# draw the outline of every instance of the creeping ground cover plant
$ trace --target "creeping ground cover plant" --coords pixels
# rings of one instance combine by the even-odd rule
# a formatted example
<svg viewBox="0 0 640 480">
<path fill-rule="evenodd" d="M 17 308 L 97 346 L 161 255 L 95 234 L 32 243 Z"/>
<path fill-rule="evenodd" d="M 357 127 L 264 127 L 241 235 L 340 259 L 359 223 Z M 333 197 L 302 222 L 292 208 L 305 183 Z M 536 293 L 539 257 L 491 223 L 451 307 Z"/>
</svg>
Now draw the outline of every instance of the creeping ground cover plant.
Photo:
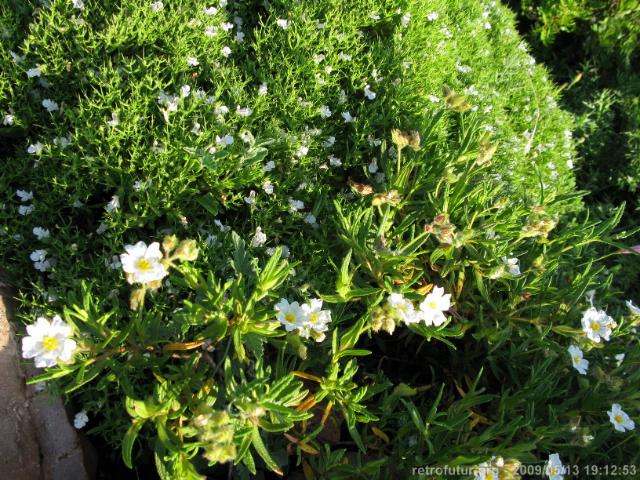
<svg viewBox="0 0 640 480">
<path fill-rule="evenodd" d="M 303 477 L 307 479 L 404 479 L 426 466 L 464 467 L 466 478 L 525 478 L 532 474 L 555 479 L 587 473 L 582 469 L 614 464 L 631 476 L 639 458 L 635 423 L 640 409 L 637 331 L 640 309 L 612 289 L 613 278 L 594 252 L 624 247 L 628 234 L 611 234 L 622 214 L 622 206 L 606 221 L 592 220 L 573 182 L 572 118 L 556 106 L 558 92 L 516 33 L 512 14 L 498 2 L 373 0 L 262 2 L 36 0 L 1 6 L 0 105 L 3 168 L 0 172 L 0 259 L 19 295 L 22 355 L 43 370 L 29 381 L 64 397 L 75 416 L 73 423 L 101 447 L 103 467 L 136 477 L 170 479 Z"/>
</svg>

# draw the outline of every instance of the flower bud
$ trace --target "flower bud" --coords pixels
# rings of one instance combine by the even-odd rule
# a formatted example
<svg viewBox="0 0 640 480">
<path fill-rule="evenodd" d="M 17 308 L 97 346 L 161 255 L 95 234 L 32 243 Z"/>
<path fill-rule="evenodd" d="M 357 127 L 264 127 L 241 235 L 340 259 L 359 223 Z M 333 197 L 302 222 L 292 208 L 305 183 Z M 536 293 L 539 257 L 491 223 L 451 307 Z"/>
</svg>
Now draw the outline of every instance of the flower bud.
<svg viewBox="0 0 640 480">
<path fill-rule="evenodd" d="M 162 244 L 162 248 L 165 253 L 167 257 L 175 248 L 178 242 L 177 236 L 173 235 L 168 235 L 164 237 Z"/>
<path fill-rule="evenodd" d="M 182 241 L 177 247 L 174 253 L 175 257 L 181 260 L 191 261 L 196 260 L 199 252 L 196 241 L 192 239 Z"/>
<path fill-rule="evenodd" d="M 131 292 L 130 299 L 130 309 L 135 311 L 141 309 L 144 304 L 144 300 L 146 289 L 144 288 L 138 288 L 140 289 L 135 289 Z"/>
</svg>

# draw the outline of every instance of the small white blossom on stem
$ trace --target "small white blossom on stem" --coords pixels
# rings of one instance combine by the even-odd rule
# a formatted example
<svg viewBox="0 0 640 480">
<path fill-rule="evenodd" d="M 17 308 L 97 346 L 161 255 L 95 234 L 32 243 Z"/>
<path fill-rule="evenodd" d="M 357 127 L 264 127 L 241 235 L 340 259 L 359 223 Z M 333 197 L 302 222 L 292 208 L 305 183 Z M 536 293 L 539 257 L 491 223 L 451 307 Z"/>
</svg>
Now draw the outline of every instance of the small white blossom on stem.
<svg viewBox="0 0 640 480">
<path fill-rule="evenodd" d="M 611 410 L 607 412 L 609 416 L 610 420 L 614 427 L 616 431 L 622 432 L 634 430 L 635 429 L 635 425 L 634 421 L 630 419 L 629 415 L 625 413 L 622 409 L 620 404 L 614 403 L 612 406 Z"/>
<path fill-rule="evenodd" d="M 76 348 L 77 344 L 71 337 L 72 335 L 70 326 L 62 321 L 61 317 L 57 315 L 50 321 L 44 317 L 39 317 L 35 324 L 29 325 L 26 328 L 28 335 L 22 338 L 22 354 L 23 358 L 35 358 L 35 367 L 42 368 L 54 366 L 60 361 L 65 362 L 69 362 L 73 357 L 73 352 Z"/>
<path fill-rule="evenodd" d="M 125 248 L 126 253 L 120 255 L 120 260 L 124 271 L 127 275 L 127 281 L 131 284 L 138 282 L 143 284 L 163 279 L 169 273 L 161 262 L 163 256 L 160 250 L 160 243 L 154 242 L 147 247 L 146 242 L 140 241 L 133 245 L 126 245 Z"/>
<path fill-rule="evenodd" d="M 583 358 L 583 352 L 578 346 L 572 345 L 567 349 L 571 357 L 572 365 L 581 375 L 586 375 L 589 364 L 587 360 Z"/>
</svg>

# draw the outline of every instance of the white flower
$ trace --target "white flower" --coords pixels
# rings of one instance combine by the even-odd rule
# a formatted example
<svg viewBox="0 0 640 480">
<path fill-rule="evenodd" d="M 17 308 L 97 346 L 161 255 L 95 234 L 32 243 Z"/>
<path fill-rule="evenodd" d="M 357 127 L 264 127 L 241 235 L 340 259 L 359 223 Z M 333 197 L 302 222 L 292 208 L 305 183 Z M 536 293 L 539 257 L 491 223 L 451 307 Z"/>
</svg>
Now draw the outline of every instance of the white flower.
<svg viewBox="0 0 640 480">
<path fill-rule="evenodd" d="M 152 3 L 151 3 L 150 7 L 152 12 L 157 12 L 163 9 L 164 6 L 162 1 L 156 1 Z"/>
<path fill-rule="evenodd" d="M 434 21 L 438 19 L 439 18 L 439 14 L 435 12 L 432 12 L 428 14 L 426 18 L 430 21 Z"/>
<path fill-rule="evenodd" d="M 326 148 L 330 148 L 331 147 L 335 144 L 336 140 L 337 139 L 333 136 L 330 136 L 322 143 L 322 147 Z"/>
<path fill-rule="evenodd" d="M 18 213 L 21 215 L 25 216 L 33 212 L 34 208 L 34 206 L 32 205 L 20 205 L 18 208 Z"/>
<path fill-rule="evenodd" d="M 248 107 L 244 107 L 242 108 L 238 105 L 237 104 L 236 113 L 240 116 L 247 117 L 251 115 L 253 113 L 252 109 Z"/>
<path fill-rule="evenodd" d="M 110 269 L 117 270 L 123 267 L 119 259 L 119 255 L 113 255 L 110 263 L 107 263 L 109 261 L 105 259 L 105 261 L 108 265 Z"/>
<path fill-rule="evenodd" d="M 269 180 L 267 180 L 263 183 L 262 188 L 265 192 L 266 193 L 270 195 L 274 192 L 274 187 L 271 181 Z"/>
<path fill-rule="evenodd" d="M 50 99 L 44 99 L 42 102 L 42 106 L 49 112 L 58 111 L 59 107 L 58 103 Z"/>
<path fill-rule="evenodd" d="M 96 230 L 96 232 L 98 235 L 102 235 L 108 228 L 107 224 L 106 224 L 103 222 L 101 222 Z"/>
<path fill-rule="evenodd" d="M 72 0 L 72 4 L 75 9 L 80 9 L 80 10 L 84 9 L 84 1 L 82 0 Z"/>
<path fill-rule="evenodd" d="M 211 16 L 217 14 L 218 10 L 217 8 L 212 6 L 212 7 L 205 8 L 204 11 L 205 15 L 209 15 Z"/>
<path fill-rule="evenodd" d="M 299 158 L 301 158 L 307 155 L 309 150 L 309 149 L 307 146 L 303 145 L 304 146 L 300 146 L 294 155 Z"/>
<path fill-rule="evenodd" d="M 403 27 L 407 27 L 411 19 L 411 15 L 410 13 L 406 13 L 402 16 L 401 20 L 401 24 Z"/>
<path fill-rule="evenodd" d="M 276 22 L 277 25 L 281 28 L 286 30 L 290 25 L 291 23 L 291 21 L 284 19 L 278 19 Z"/>
<path fill-rule="evenodd" d="M 479 465 L 477 472 L 475 476 L 474 480 L 499 480 L 499 472 L 497 468 L 490 467 L 490 463 L 486 462 Z"/>
<path fill-rule="evenodd" d="M 382 142 L 381 139 L 378 139 L 373 136 L 374 135 L 369 134 L 367 137 L 367 140 L 370 146 L 375 147 L 380 146 Z"/>
<path fill-rule="evenodd" d="M 111 128 L 116 127 L 121 124 L 120 123 L 120 117 L 118 117 L 118 112 L 111 112 L 111 120 L 107 120 L 107 126 L 108 124 Z"/>
<path fill-rule="evenodd" d="M 24 61 L 25 57 L 26 56 L 21 56 L 17 54 L 11 50 L 9 50 L 9 53 L 15 63 L 20 63 Z"/>
<path fill-rule="evenodd" d="M 625 302 L 632 315 L 640 315 L 640 308 L 635 305 L 632 300 L 628 300 Z"/>
<path fill-rule="evenodd" d="M 342 165 L 342 161 L 339 158 L 332 154 L 328 156 L 328 159 L 331 166 L 335 166 L 338 167 Z"/>
<path fill-rule="evenodd" d="M 41 70 L 39 66 L 34 67 L 26 71 L 28 78 L 39 77 L 40 77 L 41 73 Z"/>
<path fill-rule="evenodd" d="M 368 166 L 368 171 L 372 174 L 374 174 L 379 171 L 377 170 L 379 169 L 376 158 L 373 158 L 369 165 Z"/>
<path fill-rule="evenodd" d="M 39 271 L 45 272 L 51 268 L 56 262 L 54 258 L 46 258 L 48 254 L 47 249 L 39 249 L 34 251 L 30 254 L 30 258 L 34 263 L 34 268 Z"/>
<path fill-rule="evenodd" d="M 292 331 L 303 326 L 303 322 L 305 319 L 305 313 L 301 308 L 298 302 L 289 303 L 287 299 L 281 299 L 279 303 L 275 305 L 276 315 L 277 320 L 283 325 L 288 332 Z"/>
<path fill-rule="evenodd" d="M 207 26 L 205 29 L 204 34 L 209 37 L 213 37 L 217 34 L 216 27 L 214 26 Z"/>
<path fill-rule="evenodd" d="M 32 191 L 18 190 L 17 189 L 16 194 L 20 199 L 23 202 L 30 201 L 33 197 L 33 193 Z"/>
<path fill-rule="evenodd" d="M 268 92 L 268 87 L 266 83 L 263 83 L 259 86 L 258 91 L 258 95 L 260 95 L 262 96 L 267 94 Z"/>
<path fill-rule="evenodd" d="M 6 114 L 3 118 L 3 122 L 2 120 L 3 125 L 8 126 L 10 126 L 14 124 L 15 119 L 14 115 L 10 114 Z"/>
<path fill-rule="evenodd" d="M 314 332 L 311 332 L 318 343 L 324 339 L 324 332 L 328 330 L 328 325 L 331 321 L 331 312 L 328 310 L 322 310 L 323 300 L 315 298 L 317 299 L 311 299 L 308 303 L 301 306 L 301 310 L 304 312 L 303 321 L 303 325 Z M 323 334 L 321 336 L 313 335 L 313 333 Z M 305 336 L 303 333 L 301 336 Z"/>
<path fill-rule="evenodd" d="M 565 468 L 561 462 L 559 454 L 555 453 L 554 454 L 550 454 L 546 466 L 545 472 L 550 480 L 563 480 L 564 478 Z"/>
<path fill-rule="evenodd" d="M 364 90 L 364 95 L 370 100 L 372 100 L 376 98 L 376 93 L 371 90 L 370 89 L 370 85 L 368 84 L 366 84 Z"/>
<path fill-rule="evenodd" d="M 300 210 L 304 208 L 304 202 L 299 200 L 297 200 L 290 198 L 289 201 L 289 205 L 291 209 L 291 210 L 295 211 Z"/>
<path fill-rule="evenodd" d="M 444 288 L 435 286 L 432 292 L 429 293 L 421 303 L 420 306 L 419 318 L 424 321 L 426 325 L 432 325 L 437 327 L 441 325 L 447 320 L 444 314 L 450 307 L 450 300 L 451 294 L 444 294 Z"/>
<path fill-rule="evenodd" d="M 256 193 L 253 189 L 249 193 L 248 197 L 244 197 L 244 201 L 249 205 L 255 205 Z"/>
<path fill-rule="evenodd" d="M 234 39 L 237 43 L 241 43 L 243 42 L 245 37 L 245 33 L 241 31 L 237 31 L 235 36 Z"/>
<path fill-rule="evenodd" d="M 230 31 L 234 26 L 232 23 L 228 22 L 225 22 L 221 23 L 220 27 L 226 32 Z"/>
<path fill-rule="evenodd" d="M 275 162 L 272 160 L 271 160 L 267 162 L 263 168 L 264 172 L 268 172 L 274 169 L 275 167 Z"/>
<path fill-rule="evenodd" d="M 47 230 L 41 227 L 34 227 L 32 231 L 35 236 L 40 240 L 47 238 L 49 238 L 50 234 L 51 233 Z"/>
<path fill-rule="evenodd" d="M 59 361 L 68 362 L 72 359 L 74 351 L 77 345 L 75 341 L 71 339 L 71 328 L 57 315 L 50 321 L 44 317 L 38 317 L 36 323 L 26 327 L 28 335 L 22 338 L 22 354 L 23 358 L 35 358 L 35 366 L 39 368 L 44 368 L 56 365 Z"/>
<path fill-rule="evenodd" d="M 630 431 L 635 429 L 635 423 L 630 418 L 622 409 L 620 404 L 614 403 L 612 406 L 611 410 L 607 412 L 609 416 L 611 422 L 614 426 L 615 430 L 621 432 Z"/>
<path fill-rule="evenodd" d="M 521 274 L 517 258 L 508 258 L 503 256 L 502 261 L 508 266 L 510 275 L 518 276 Z"/>
<path fill-rule="evenodd" d="M 316 224 L 316 217 L 312 214 L 310 213 L 305 216 L 304 221 L 309 224 L 314 225 L 312 224 Z"/>
<path fill-rule="evenodd" d="M 45 145 L 38 141 L 34 144 L 29 145 L 27 149 L 27 152 L 31 154 L 39 155 L 41 154 L 43 150 Z"/>
<path fill-rule="evenodd" d="M 220 145 L 225 146 L 231 145 L 234 143 L 234 139 L 232 135 L 228 134 L 227 134 L 222 137 L 222 138 L 216 135 L 216 143 Z"/>
<path fill-rule="evenodd" d="M 162 256 L 160 249 L 160 245 L 157 241 L 152 243 L 147 247 L 146 242 L 140 241 L 133 245 L 126 245 L 125 248 L 126 253 L 120 255 L 120 258 L 124 272 L 127 273 L 127 280 L 130 284 L 137 283 L 146 283 L 163 279 L 169 273 L 161 262 Z"/>
<path fill-rule="evenodd" d="M 197 136 L 198 136 L 202 135 L 201 124 L 196 120 L 193 121 L 193 126 L 190 132 Z"/>
<path fill-rule="evenodd" d="M 618 367 L 621 365 L 625 358 L 625 353 L 622 353 L 614 355 L 614 357 L 616 360 L 616 367 Z"/>
<path fill-rule="evenodd" d="M 37 262 L 42 261 L 46 258 L 47 253 L 48 253 L 46 249 L 37 249 L 39 250 L 35 250 L 30 254 L 30 258 L 33 262 Z"/>
<path fill-rule="evenodd" d="M 601 338 L 608 342 L 613 327 L 614 329 L 616 325 L 613 319 L 602 310 L 598 310 L 594 307 L 589 307 L 583 314 L 581 321 L 583 329 L 588 338 L 597 343 L 599 343 Z"/>
<path fill-rule="evenodd" d="M 332 116 L 332 113 L 329 107 L 325 105 L 322 105 L 318 110 L 319 114 L 324 118 L 328 118 Z"/>
<path fill-rule="evenodd" d="M 263 233 L 261 227 L 258 226 L 254 235 L 252 238 L 251 243 L 251 247 L 262 247 L 267 240 L 267 237 L 265 233 Z"/>
<path fill-rule="evenodd" d="M 580 374 L 585 375 L 589 366 L 589 362 L 583 358 L 583 353 L 581 349 L 577 346 L 571 345 L 568 349 L 572 361 L 572 365 Z"/>
<path fill-rule="evenodd" d="M 225 58 L 230 56 L 232 52 L 230 48 L 227 46 L 226 46 L 221 49 L 221 53 Z"/>
<path fill-rule="evenodd" d="M 347 123 L 352 123 L 356 118 L 351 115 L 350 112 L 346 111 L 348 112 L 344 112 L 341 114 L 346 124 Z"/>
<path fill-rule="evenodd" d="M 63 137 L 56 137 L 53 139 L 53 143 L 58 146 L 62 149 L 65 149 L 70 143 L 70 139 L 67 137 L 61 136 Z M 112 116 L 113 118 L 113 113 Z"/>
<path fill-rule="evenodd" d="M 405 299 L 401 293 L 393 293 L 389 295 L 387 301 L 388 303 L 396 313 L 400 320 L 404 321 L 406 324 L 415 323 L 420 320 L 418 316 L 417 317 L 413 304 L 409 300 Z"/>
<path fill-rule="evenodd" d="M 199 60 L 196 58 L 198 57 L 189 56 L 187 60 L 187 64 L 190 66 L 198 66 L 199 64 Z"/>
<path fill-rule="evenodd" d="M 114 195 L 110 201 L 105 205 L 105 210 L 106 208 L 107 212 L 112 212 L 117 209 L 120 208 L 119 196 L 115 195 Z"/>
<path fill-rule="evenodd" d="M 181 98 L 185 98 L 189 96 L 191 92 L 191 87 L 188 85 L 182 85 L 180 89 L 180 96 Z"/>
<path fill-rule="evenodd" d="M 77 429 L 81 429 L 87 424 L 89 419 L 85 410 L 82 410 L 75 415 L 73 423 L 75 428 Z"/>
<path fill-rule="evenodd" d="M 456 63 L 456 69 L 462 73 L 465 74 L 470 72 L 471 71 L 471 67 L 458 63 Z"/>
</svg>

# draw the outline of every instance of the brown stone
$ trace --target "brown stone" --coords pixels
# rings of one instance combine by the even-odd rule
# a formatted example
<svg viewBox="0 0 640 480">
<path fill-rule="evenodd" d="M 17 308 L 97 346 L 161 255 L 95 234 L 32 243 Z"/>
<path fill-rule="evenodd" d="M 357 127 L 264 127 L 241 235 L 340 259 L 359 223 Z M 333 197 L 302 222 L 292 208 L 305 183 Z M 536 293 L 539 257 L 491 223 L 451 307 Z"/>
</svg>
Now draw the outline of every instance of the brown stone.
<svg viewBox="0 0 640 480">
<path fill-rule="evenodd" d="M 19 356 L 14 333 L 8 318 L 7 304 L 4 300 L 4 295 L 0 295 L 0 469 L 3 478 L 9 478 L 13 480 L 35 480 L 41 478 L 40 461 L 40 455 L 36 432 L 31 418 L 23 374 L 19 364 Z"/>
</svg>

